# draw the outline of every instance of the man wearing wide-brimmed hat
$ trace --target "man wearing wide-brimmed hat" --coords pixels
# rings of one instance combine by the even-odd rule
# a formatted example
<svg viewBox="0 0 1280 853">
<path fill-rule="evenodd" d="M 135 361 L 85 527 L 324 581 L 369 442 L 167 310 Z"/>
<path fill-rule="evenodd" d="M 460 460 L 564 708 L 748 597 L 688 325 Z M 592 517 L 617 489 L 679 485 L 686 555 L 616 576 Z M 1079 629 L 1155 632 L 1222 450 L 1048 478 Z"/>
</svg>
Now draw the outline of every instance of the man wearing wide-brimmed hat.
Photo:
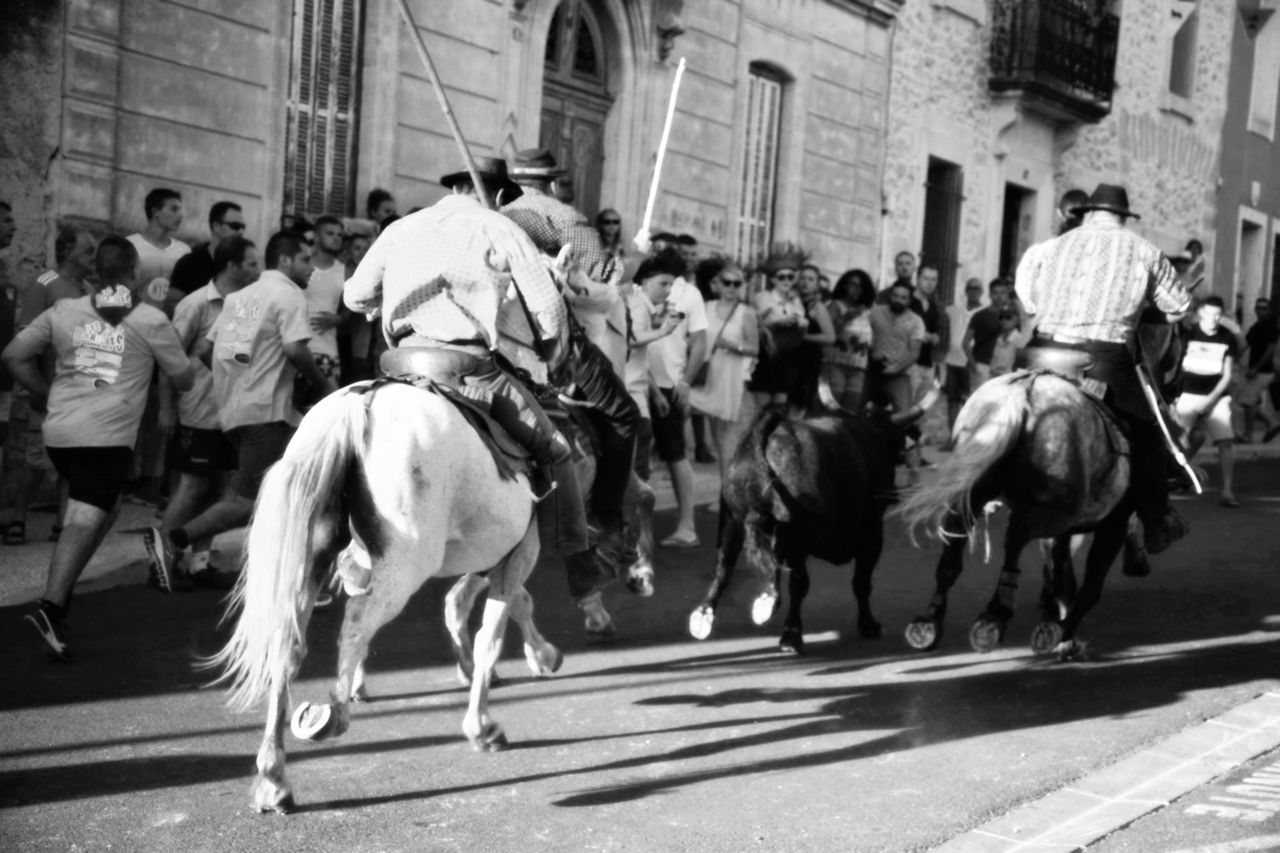
<svg viewBox="0 0 1280 853">
<path fill-rule="evenodd" d="M 1079 226 L 1058 237 L 1029 248 L 1017 268 L 1016 291 L 1037 334 L 1030 345 L 1086 350 L 1095 362 L 1085 375 L 1107 385 L 1106 403 L 1130 428 L 1131 476 L 1149 553 L 1158 553 L 1186 533 L 1186 523 L 1169 508 L 1165 450 L 1158 423 L 1145 398 L 1135 360 L 1135 333 L 1139 317 L 1148 299 L 1164 314 L 1182 314 L 1190 305 L 1190 297 L 1168 260 L 1158 248 L 1124 226 L 1127 219 L 1139 217 L 1131 210 L 1125 188 L 1101 183 L 1085 202 L 1068 212 L 1083 219 Z"/>
<path fill-rule="evenodd" d="M 625 363 L 627 347 L 625 307 L 608 265 L 617 264 L 603 253 L 598 234 L 583 214 L 549 194 L 552 182 L 566 175 L 547 149 L 528 149 L 515 154 L 509 174 L 524 190 L 520 196 L 502 207 L 502 211 L 526 232 L 537 247 L 553 257 L 569 247 L 568 267 L 564 271 L 564 296 L 571 309 L 569 351 L 558 384 L 573 388 L 572 396 L 588 404 L 598 423 L 600 435 L 600 458 L 591 494 L 592 508 L 602 528 L 606 550 L 622 549 L 622 507 L 634 460 L 636 439 L 641 415 L 624 384 L 619 367 Z M 617 364 L 602 351 L 609 341 L 618 343 L 621 349 Z M 571 577 L 571 593 L 581 594 Z"/>
<path fill-rule="evenodd" d="M 547 503 L 554 504 L 558 550 L 565 557 L 573 577 L 592 578 L 601 585 L 614 574 L 612 566 L 602 565 L 590 543 L 581 492 L 572 469 L 572 452 L 531 392 L 503 363 L 503 357 L 541 382 L 565 360 L 568 337 L 567 307 L 540 251 L 514 221 L 480 203 L 470 172 L 462 170 L 442 176 L 441 183 L 453 191 L 430 207 L 392 221 L 379 236 L 344 287 L 344 299 L 349 309 L 367 314 L 380 310 L 383 331 L 392 348 L 384 356 L 384 370 L 391 374 L 412 373 L 412 349 L 461 352 L 478 359 L 479 368 L 466 377 L 466 387 L 492 398 L 492 414 L 511 435 L 527 447 L 540 467 L 551 472 L 558 486 Z M 523 190 L 509 178 L 506 161 L 499 158 L 477 158 L 476 171 L 488 196 L 499 205 L 519 197 Z"/>
</svg>

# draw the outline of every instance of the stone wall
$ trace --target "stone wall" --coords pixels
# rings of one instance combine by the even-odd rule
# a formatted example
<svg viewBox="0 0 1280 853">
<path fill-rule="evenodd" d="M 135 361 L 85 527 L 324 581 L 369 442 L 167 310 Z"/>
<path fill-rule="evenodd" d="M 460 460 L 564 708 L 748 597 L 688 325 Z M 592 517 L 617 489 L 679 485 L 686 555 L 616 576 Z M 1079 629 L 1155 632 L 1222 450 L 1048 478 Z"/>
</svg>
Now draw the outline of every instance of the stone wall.
<svg viewBox="0 0 1280 853">
<path fill-rule="evenodd" d="M 1126 0 L 1123 6 L 1112 113 L 1097 124 L 1064 123 L 1039 117 L 1012 98 L 992 95 L 989 89 L 990 3 L 949 0 L 907 0 L 894 29 L 885 178 L 884 252 L 879 278 L 891 276 L 892 257 L 899 250 L 921 251 L 925 174 L 931 154 L 964 167 L 964 187 L 957 281 L 974 274 L 986 279 L 997 275 L 1005 188 L 1008 183 L 1035 194 L 1029 208 L 1031 240 L 1044 240 L 1056 231 L 1055 200 L 1072 187 L 1090 190 L 1101 181 L 1126 184 L 1135 207 L 1145 215 L 1137 228 L 1167 250 L 1179 249 L 1190 236 L 1198 236 L 1211 248 L 1230 29 L 1234 6 L 1229 0 L 1202 0 L 1194 96 L 1182 101 L 1166 97 L 1168 58 L 1163 26 L 1168 7 L 1157 0 Z"/>
<path fill-rule="evenodd" d="M 51 198 L 48 178 L 51 160 L 57 149 L 57 120 L 47 105 L 58 101 L 61 83 L 62 4 L 56 0 L 27 0 L 6 5 L 3 25 L 0 29 L 0 124 L 0 199 L 12 205 L 17 227 L 14 243 L 0 256 L 21 285 L 43 269 L 51 252 L 53 234 L 48 226 Z"/>
</svg>

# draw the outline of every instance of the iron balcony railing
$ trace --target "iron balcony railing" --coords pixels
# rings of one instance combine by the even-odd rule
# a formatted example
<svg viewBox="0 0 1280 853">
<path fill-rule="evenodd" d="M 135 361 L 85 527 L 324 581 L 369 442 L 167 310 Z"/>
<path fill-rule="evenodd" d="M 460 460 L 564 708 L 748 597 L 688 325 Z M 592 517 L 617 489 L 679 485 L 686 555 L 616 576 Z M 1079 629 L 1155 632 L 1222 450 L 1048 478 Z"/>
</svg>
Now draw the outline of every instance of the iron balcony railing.
<svg viewBox="0 0 1280 853">
<path fill-rule="evenodd" d="M 1105 11 L 1106 4 L 1097 0 L 995 0 L 993 12 L 990 87 L 995 92 L 1020 92 L 1036 106 L 1065 118 L 1095 122 L 1110 113 L 1120 18 Z"/>
</svg>

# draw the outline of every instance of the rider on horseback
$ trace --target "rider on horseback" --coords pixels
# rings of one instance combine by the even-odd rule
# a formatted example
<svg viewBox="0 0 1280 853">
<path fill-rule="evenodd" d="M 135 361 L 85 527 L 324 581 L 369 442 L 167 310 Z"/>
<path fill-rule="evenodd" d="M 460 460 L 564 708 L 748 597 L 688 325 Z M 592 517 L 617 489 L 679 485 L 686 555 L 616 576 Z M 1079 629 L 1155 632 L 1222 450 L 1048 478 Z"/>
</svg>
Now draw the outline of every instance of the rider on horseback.
<svg viewBox="0 0 1280 853">
<path fill-rule="evenodd" d="M 1131 482 L 1149 553 L 1156 554 L 1187 533 L 1186 522 L 1169 506 L 1166 453 L 1156 414 L 1147 403 L 1136 366 L 1134 347 L 1135 331 L 1144 303 L 1149 299 L 1165 314 L 1179 314 L 1186 311 L 1191 298 L 1160 249 L 1124 227 L 1126 218 L 1139 218 L 1130 210 L 1125 188 L 1101 183 L 1086 202 L 1068 212 L 1083 217 L 1082 224 L 1058 237 L 1029 248 L 1017 268 L 1016 291 L 1037 332 L 1029 347 L 1069 349 L 1088 353 L 1093 362 L 1083 375 L 1106 384 L 1105 403 L 1128 428 L 1131 451 Z"/>
<path fill-rule="evenodd" d="M 521 229 L 503 214 L 482 207 L 468 171 L 446 174 L 440 181 L 453 192 L 432 206 L 397 220 L 383 231 L 346 284 L 343 298 L 350 309 L 366 314 L 381 309 L 383 330 L 392 347 L 384 357 L 384 371 L 391 375 L 415 372 L 415 350 L 431 356 L 450 352 L 478 363 L 465 377 L 465 394 L 491 397 L 491 416 L 529 451 L 535 462 L 555 479 L 556 548 L 565 558 L 574 597 L 584 597 L 616 575 L 614 567 L 591 547 L 580 488 L 573 472 L 571 449 L 553 425 L 533 393 L 513 372 L 520 367 L 536 382 L 546 382 L 548 367 L 556 370 L 567 356 L 568 319 L 565 303 L 542 254 Z M 480 158 L 476 168 L 488 196 L 501 204 L 519 196 L 523 190 L 509 179 L 504 159 Z"/>
<path fill-rule="evenodd" d="M 522 187 L 522 195 L 506 202 L 500 210 L 524 230 L 539 249 L 554 257 L 569 247 L 569 267 L 565 274 L 566 300 L 569 304 L 569 355 L 555 384 L 561 387 L 572 387 L 572 396 L 586 403 L 599 424 L 600 446 L 598 469 L 591 493 L 592 510 L 603 530 L 606 547 L 621 541 L 623 501 L 634 462 L 636 438 L 641 416 L 622 379 L 604 352 L 589 337 L 584 326 L 597 320 L 617 306 L 621 297 L 613 281 L 621 272 L 616 261 L 604 255 L 597 233 L 582 213 L 550 194 L 551 182 L 566 175 L 546 149 L 518 151 L 510 170 L 511 178 Z M 630 562 L 631 554 L 620 558 L 622 562 Z"/>
</svg>

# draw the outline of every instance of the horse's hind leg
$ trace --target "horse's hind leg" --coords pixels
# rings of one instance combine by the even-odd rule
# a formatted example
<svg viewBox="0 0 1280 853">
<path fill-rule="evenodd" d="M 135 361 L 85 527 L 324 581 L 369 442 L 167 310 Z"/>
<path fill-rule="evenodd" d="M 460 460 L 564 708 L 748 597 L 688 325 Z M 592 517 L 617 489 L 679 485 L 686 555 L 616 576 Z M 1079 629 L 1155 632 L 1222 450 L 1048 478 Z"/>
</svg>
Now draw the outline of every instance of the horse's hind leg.
<svg viewBox="0 0 1280 853">
<path fill-rule="evenodd" d="M 449 634 L 457 663 L 456 674 L 459 681 L 464 687 L 470 687 L 474 665 L 471 638 L 468 625 L 469 618 L 477 598 L 488 586 L 487 576 L 480 574 L 465 574 L 460 577 L 447 594 L 445 600 L 444 615 L 446 628 Z"/>
<path fill-rule="evenodd" d="M 935 650 L 942 636 L 949 592 L 962 572 L 964 551 L 969 537 L 963 530 L 958 515 L 952 513 L 944 527 L 948 535 L 936 568 L 936 588 L 924 614 L 916 617 L 906 628 L 905 637 L 912 648 L 923 651 Z"/>
<path fill-rule="evenodd" d="M 716 608 L 731 579 L 745 542 L 746 534 L 744 525 L 731 515 L 722 497 L 720 507 L 717 557 L 714 577 L 702 601 L 690 614 L 688 622 L 689 633 L 696 639 L 702 640 L 710 636 L 715 617 Z"/>
<path fill-rule="evenodd" d="M 1030 540 L 1029 532 L 1023 515 L 1015 510 L 1010 516 L 1004 543 L 1004 563 L 1000 573 L 996 591 L 971 628 L 969 636 L 971 647 L 978 652 L 989 652 L 1003 640 L 1007 626 L 1015 611 L 1020 571 L 1018 566 L 1020 554 Z"/>
<path fill-rule="evenodd" d="M 488 696 L 495 666 L 499 657 L 510 604 L 524 591 L 524 582 L 536 563 L 539 549 L 537 522 L 532 520 L 523 538 L 501 564 L 490 573 L 490 587 L 482 622 L 476 636 L 474 650 L 475 666 L 468 707 L 461 727 L 476 750 L 496 751 L 505 747 L 507 740 L 501 726 L 488 715 Z"/>
<path fill-rule="evenodd" d="M 563 654 L 557 647 L 546 640 L 539 632 L 533 619 L 534 607 L 533 599 L 528 590 L 522 587 L 512 598 L 510 605 L 510 616 L 520 628 L 524 641 L 524 650 L 527 663 L 535 676 L 548 676 L 558 671 L 563 662 Z"/>
<path fill-rule="evenodd" d="M 350 598 L 346 604 L 343 624 L 339 638 L 338 676 L 328 705 L 316 706 L 309 702 L 302 703 L 294 713 L 294 733 L 304 739 L 321 740 L 343 734 L 349 726 L 349 705 L 363 681 L 363 665 L 367 657 L 370 643 L 376 632 L 400 612 L 411 594 L 421 583 L 423 578 L 437 572 L 443 555 L 443 545 L 433 549 L 425 547 L 415 552 L 413 564 L 401 569 L 383 562 L 374 566 L 375 579 L 368 594 Z M 332 717 L 328 720 L 315 715 L 326 710 Z M 318 721 L 308 725 L 308 720 Z"/>
<path fill-rule="evenodd" d="M 254 806 L 259 813 L 273 811 L 285 815 L 295 807 L 295 801 L 285 775 L 285 763 L 284 734 L 289 706 L 288 686 L 299 662 L 299 657 L 295 654 L 286 666 L 283 674 L 269 696 L 266 727 L 256 763 L 258 773 L 253 786 Z"/>
<path fill-rule="evenodd" d="M 1062 637 L 1061 623 L 1074 603 L 1077 593 L 1077 585 L 1072 558 L 1085 537 L 1082 533 L 1074 536 L 1061 536 L 1051 541 L 1047 550 L 1049 562 L 1044 566 L 1044 584 L 1040 597 L 1041 621 L 1033 630 L 1031 640 L 1031 650 L 1037 654 L 1047 653 L 1056 648 Z"/>
<path fill-rule="evenodd" d="M 1084 645 L 1075 639 L 1079 624 L 1100 598 L 1101 590 L 1111 566 L 1123 547 L 1127 532 L 1128 512 L 1118 512 L 1111 515 L 1097 530 L 1086 560 L 1085 575 L 1074 602 L 1062 623 L 1062 639 L 1056 650 L 1061 660 L 1069 660 L 1083 653 Z"/>
</svg>

